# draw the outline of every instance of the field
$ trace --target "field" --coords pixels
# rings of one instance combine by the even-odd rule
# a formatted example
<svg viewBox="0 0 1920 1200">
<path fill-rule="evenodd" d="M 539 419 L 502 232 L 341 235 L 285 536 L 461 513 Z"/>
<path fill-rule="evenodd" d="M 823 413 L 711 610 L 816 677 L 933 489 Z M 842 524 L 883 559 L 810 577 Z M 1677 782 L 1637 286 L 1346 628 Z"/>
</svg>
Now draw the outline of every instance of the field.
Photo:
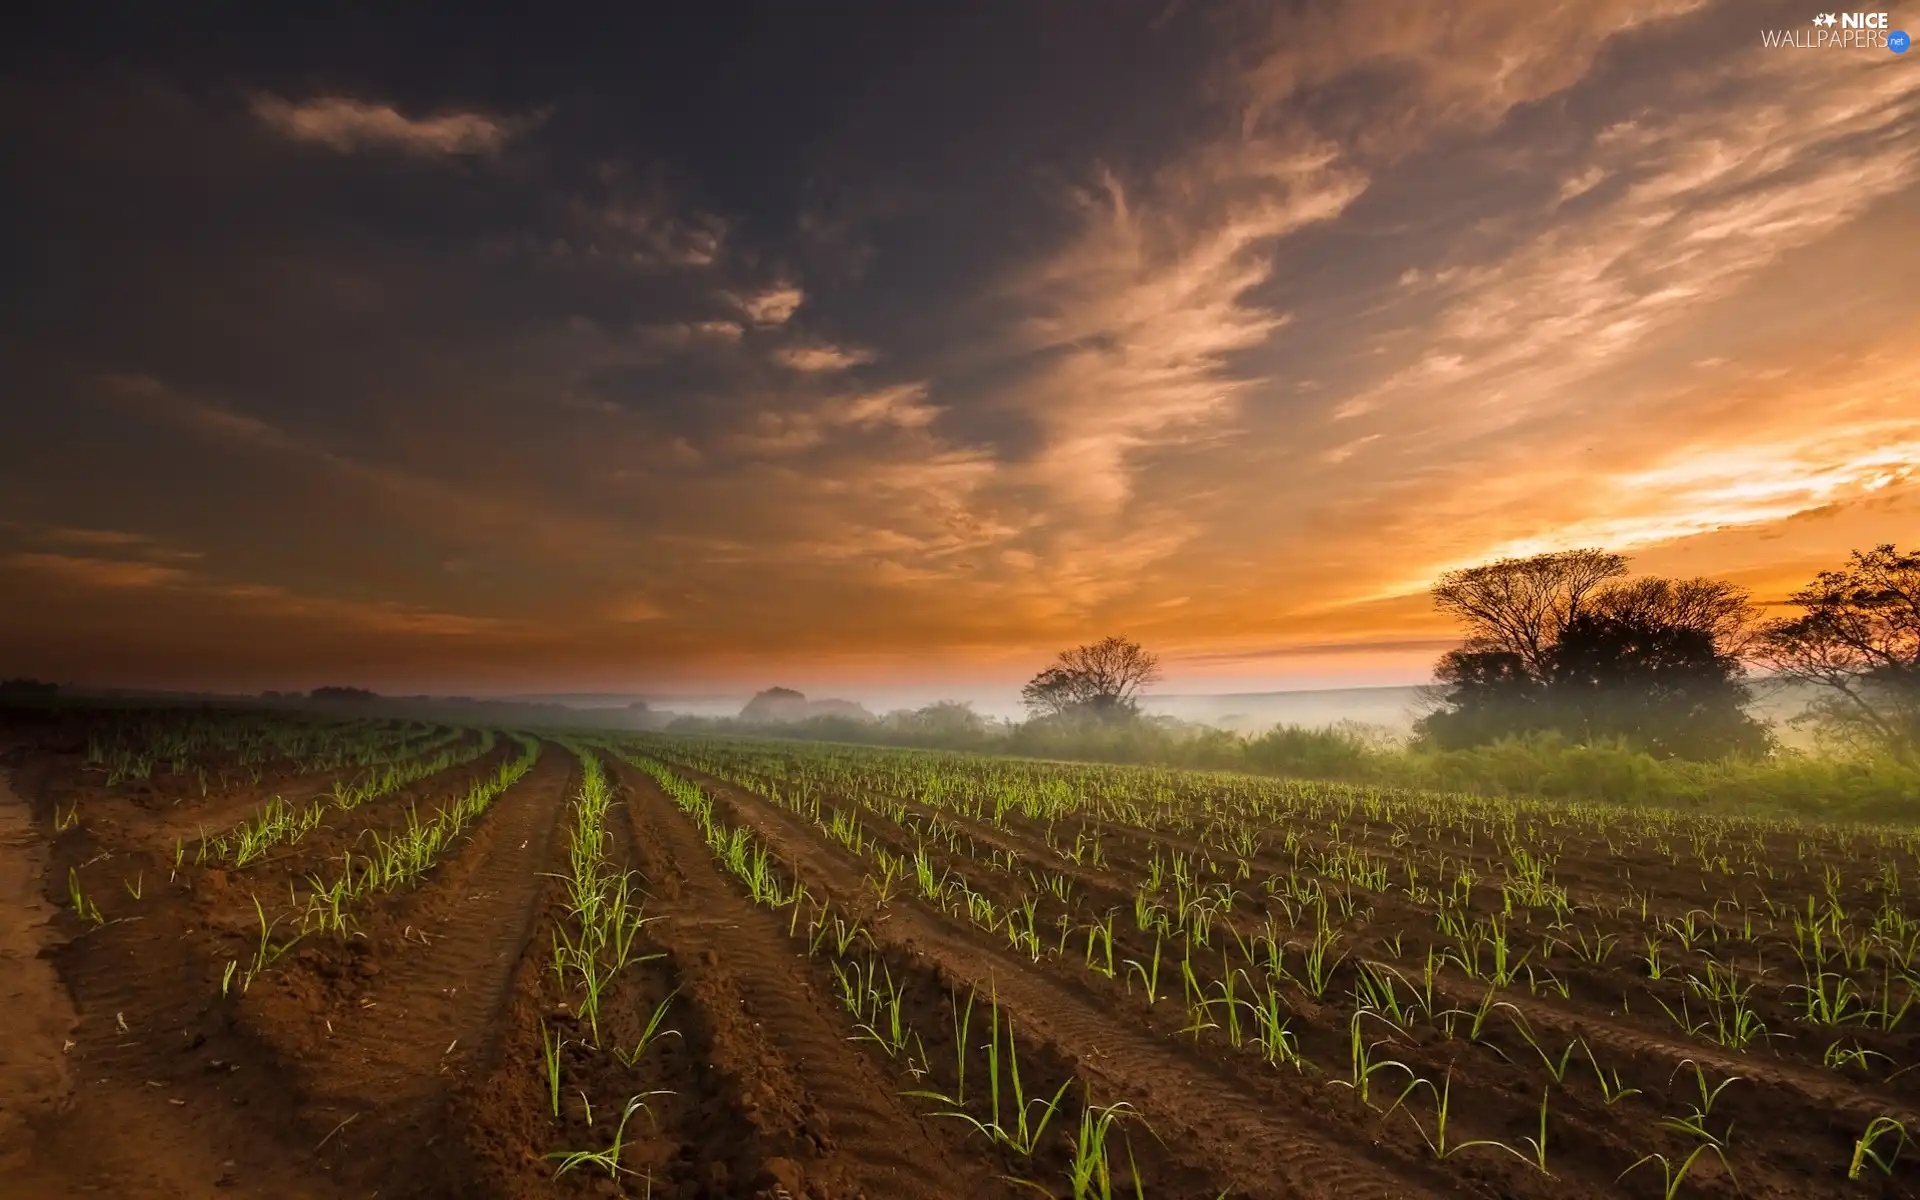
<svg viewBox="0 0 1920 1200">
<path fill-rule="evenodd" d="M 787 743 L 479 730 L 268 715 L 78 712 L 0 732 L 11 777 L 3 884 L 37 890 L 0 928 L 19 1035 L 0 1054 L 0 1194 L 154 1196 L 1149 1197 L 1909 1196 L 1920 1192 L 1920 1012 L 1920 833 L 1534 803 L 1209 773 Z"/>
</svg>

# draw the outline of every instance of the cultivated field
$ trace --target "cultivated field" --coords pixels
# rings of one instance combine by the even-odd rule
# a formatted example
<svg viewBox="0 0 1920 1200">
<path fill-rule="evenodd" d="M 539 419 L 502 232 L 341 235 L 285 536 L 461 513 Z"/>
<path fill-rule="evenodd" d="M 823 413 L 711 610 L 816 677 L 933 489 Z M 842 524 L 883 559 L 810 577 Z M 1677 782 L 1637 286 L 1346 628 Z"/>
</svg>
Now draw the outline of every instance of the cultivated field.
<svg viewBox="0 0 1920 1200">
<path fill-rule="evenodd" d="M 31 1195 L 898 1197 L 1908 1196 L 1920 1191 L 1920 1013 L 1920 834 L 1614 811 L 1210 774 L 794 744 L 467 730 L 395 723 L 160 713 L 67 716 L 0 735 L 33 836 L 13 838 L 8 863 L 40 869 L 59 996 L 22 974 L 20 1012 L 71 1010 L 62 1052 L 0 1086 L 0 1193 Z"/>
</svg>

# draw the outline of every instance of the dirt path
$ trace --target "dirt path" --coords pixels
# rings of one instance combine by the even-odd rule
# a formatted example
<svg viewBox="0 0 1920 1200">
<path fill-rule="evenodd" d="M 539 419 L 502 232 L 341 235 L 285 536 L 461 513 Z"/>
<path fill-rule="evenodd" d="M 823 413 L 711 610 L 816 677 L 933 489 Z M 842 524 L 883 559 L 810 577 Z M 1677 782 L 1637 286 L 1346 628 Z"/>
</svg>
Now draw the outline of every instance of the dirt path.
<svg viewBox="0 0 1920 1200">
<path fill-rule="evenodd" d="M 6 773 L 0 770 L 0 1000 L 6 1007 L 8 1036 L 0 1039 L 0 1175 L 13 1176 L 25 1170 L 31 1158 L 29 1124 L 57 1115 L 70 1099 L 71 1079 L 63 1046 L 77 1023 L 72 1003 L 44 951 L 60 939 L 50 923 L 54 910 L 44 899 L 45 846 L 36 834 L 27 805 L 12 790 Z"/>
<path fill-rule="evenodd" d="M 59 973 L 55 1004 L 72 1003 L 58 1018 L 68 1030 L 55 1045 L 71 1076 L 63 1099 L 31 1116 L 30 1158 L 21 1169 L 0 1175 L 0 1196 L 43 1197 L 89 1195 L 176 1200 L 209 1196 L 327 1198 L 340 1195 L 326 1177 L 314 1178 L 291 1164 L 304 1133 L 290 1120 L 280 1064 L 219 1016 L 217 986 L 190 942 L 198 926 L 188 896 L 151 873 L 136 911 L 84 930 L 67 914 L 56 918 L 65 935 L 50 944 L 47 965 Z M 28 852 L 48 866 L 39 892 L 4 910 L 47 919 L 48 896 L 60 894 L 59 878 L 70 864 L 111 857 L 84 824 L 51 844 L 25 827 Z M 22 861 L 19 841 L 9 837 L 8 862 Z M 24 819 L 24 807 L 10 801 L 4 807 Z M 32 1048 L 40 1039 L 21 1039 L 22 1048 Z"/>
</svg>

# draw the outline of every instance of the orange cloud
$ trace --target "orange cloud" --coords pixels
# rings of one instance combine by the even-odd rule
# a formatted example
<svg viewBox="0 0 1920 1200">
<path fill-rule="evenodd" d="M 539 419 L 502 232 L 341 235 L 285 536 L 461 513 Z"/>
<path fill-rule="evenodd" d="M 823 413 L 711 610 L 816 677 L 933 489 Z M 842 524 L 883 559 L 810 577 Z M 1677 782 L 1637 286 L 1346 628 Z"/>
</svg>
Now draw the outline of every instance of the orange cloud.
<svg viewBox="0 0 1920 1200">
<path fill-rule="evenodd" d="M 1920 76 L 1896 59 L 1728 50 L 1750 13 L 1697 0 L 1502 0 L 1422 7 L 1362 1 L 1275 7 L 1169 109 L 1196 114 L 1178 136 L 1116 136 L 1044 164 L 1031 228 L 990 229 L 954 290 L 902 305 L 894 225 L 937 236 L 953 215 L 892 174 L 824 179 L 797 236 L 766 233 L 780 222 L 697 210 L 598 158 L 557 183 L 533 163 L 459 176 L 535 227 L 490 231 L 447 269 L 475 310 L 403 324 L 413 260 L 389 295 L 368 283 L 338 327 L 408 342 L 403 371 L 253 388 L 262 356 L 236 343 L 209 370 L 125 355 L 106 412 L 143 421 L 168 531 L 216 560 L 137 533 L 135 489 L 90 491 L 65 528 L 10 523 L 0 560 L 11 578 L 125 628 L 161 614 L 206 637 L 244 629 L 254 652 L 328 657 L 358 645 L 462 679 L 492 671 L 768 675 L 790 664 L 841 663 L 849 674 L 1019 673 L 1056 648 L 1113 630 L 1144 637 L 1191 679 L 1393 670 L 1417 679 L 1453 634 L 1423 593 L 1437 572 L 1500 555 L 1595 543 L 1627 551 L 1645 571 L 1727 574 L 1773 598 L 1853 546 L 1909 537 L 1920 491 L 1920 371 L 1911 366 L 1920 247 Z M 342 152 L 502 156 L 534 121 L 460 110 L 414 115 L 368 99 L 260 97 L 253 116 L 278 136 Z M 300 524 L 316 553 L 300 562 L 258 537 L 192 537 L 193 522 L 231 521 L 234 495 Z M 45 512 L 23 487 L 0 501 Z"/>
<path fill-rule="evenodd" d="M 804 372 L 837 372 L 874 361 L 876 355 L 871 350 L 848 348 L 822 344 L 811 344 L 782 347 L 773 354 L 777 362 L 794 370 Z"/>
<path fill-rule="evenodd" d="M 174 586 L 190 581 L 191 575 L 178 568 L 156 563 L 107 559 L 47 553 L 19 552 L 0 560 L 13 569 L 42 574 L 58 581 L 89 587 L 115 589 L 144 589 Z"/>
<path fill-rule="evenodd" d="M 777 326 L 785 324 L 805 301 L 805 293 L 798 287 L 789 283 L 777 283 L 763 290 L 747 294 L 728 293 L 728 299 L 755 324 L 765 326 Z"/>
<path fill-rule="evenodd" d="M 271 94 L 259 94 L 252 101 L 253 112 L 262 122 L 291 139 L 318 143 L 343 152 L 372 148 L 391 148 L 423 156 L 495 154 L 530 121 L 503 118 L 476 112 L 450 112 L 410 119 L 391 105 L 377 104 L 349 97 L 324 96 L 297 103 Z"/>
</svg>

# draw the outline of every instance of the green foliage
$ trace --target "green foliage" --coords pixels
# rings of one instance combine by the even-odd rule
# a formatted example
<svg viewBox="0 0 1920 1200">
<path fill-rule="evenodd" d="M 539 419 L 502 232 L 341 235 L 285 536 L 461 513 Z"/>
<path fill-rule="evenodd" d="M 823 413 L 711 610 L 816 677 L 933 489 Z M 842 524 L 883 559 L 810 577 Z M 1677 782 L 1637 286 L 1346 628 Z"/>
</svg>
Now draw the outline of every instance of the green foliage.
<svg viewBox="0 0 1920 1200">
<path fill-rule="evenodd" d="M 1435 668 L 1441 704 L 1417 725 L 1424 741 L 1446 749 L 1470 747 L 1525 733 L 1555 730 L 1580 743 L 1619 739 L 1658 756 L 1703 760 L 1736 753 L 1759 754 L 1771 748 L 1766 728 L 1745 711 L 1750 698 L 1740 654 L 1757 618 L 1744 590 L 1722 580 L 1649 578 L 1619 583 L 1626 569 L 1623 557 L 1592 549 L 1509 559 L 1447 574 L 1432 588 L 1436 605 L 1465 625 L 1466 644 L 1441 656 Z"/>
<path fill-rule="evenodd" d="M 1815 685 L 1824 693 L 1811 715 L 1831 733 L 1870 745 L 1908 764 L 1920 766 L 1920 551 L 1900 552 L 1893 544 L 1882 544 L 1869 551 L 1855 551 L 1842 569 L 1822 572 L 1788 601 L 1802 611 L 1799 617 L 1771 622 L 1762 630 L 1758 658 L 1782 678 Z"/>
<path fill-rule="evenodd" d="M 998 726 L 956 737 L 926 736 L 888 726 L 825 718 L 754 730 L 727 721 L 675 727 L 675 732 L 751 733 L 806 740 L 961 750 L 1061 760 L 1181 766 L 1417 789 L 1712 811 L 1876 821 L 1920 820 L 1920 770 L 1883 755 L 1826 756 L 1780 750 L 1763 757 L 1737 756 L 1702 762 L 1656 757 L 1615 738 L 1579 744 L 1554 731 L 1513 736 L 1458 750 L 1401 744 L 1366 726 L 1346 724 L 1315 728 L 1281 725 L 1251 737 L 1162 718 L 1099 725 L 1038 722 Z"/>
</svg>

